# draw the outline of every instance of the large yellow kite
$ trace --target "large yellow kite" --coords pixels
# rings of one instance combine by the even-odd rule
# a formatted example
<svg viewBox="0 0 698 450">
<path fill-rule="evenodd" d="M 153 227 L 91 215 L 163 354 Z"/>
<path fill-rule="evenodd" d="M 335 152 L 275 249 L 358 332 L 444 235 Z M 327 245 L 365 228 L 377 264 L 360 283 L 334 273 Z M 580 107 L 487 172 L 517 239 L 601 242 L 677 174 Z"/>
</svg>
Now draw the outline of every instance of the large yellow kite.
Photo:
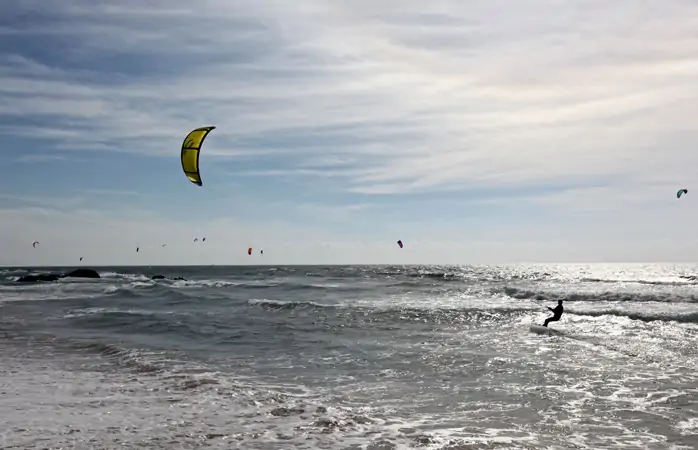
<svg viewBox="0 0 698 450">
<path fill-rule="evenodd" d="M 206 137 L 216 126 L 208 126 L 192 130 L 185 138 L 181 150 L 181 162 L 182 168 L 187 178 L 193 183 L 202 187 L 202 182 L 199 169 L 199 157 L 201 148 Z"/>
</svg>

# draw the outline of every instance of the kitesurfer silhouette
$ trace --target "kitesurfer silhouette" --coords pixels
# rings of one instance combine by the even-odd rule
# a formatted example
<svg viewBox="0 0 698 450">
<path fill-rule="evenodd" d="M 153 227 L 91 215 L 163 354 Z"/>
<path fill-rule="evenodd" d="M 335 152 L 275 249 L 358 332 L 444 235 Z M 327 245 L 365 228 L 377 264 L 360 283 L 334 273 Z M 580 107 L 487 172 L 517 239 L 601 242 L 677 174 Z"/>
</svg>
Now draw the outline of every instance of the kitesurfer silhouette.
<svg viewBox="0 0 698 450">
<path fill-rule="evenodd" d="M 563 300 L 558 300 L 558 304 L 555 308 L 547 307 L 549 310 L 553 312 L 553 316 L 546 319 L 543 325 L 545 327 L 547 327 L 549 322 L 555 321 L 559 321 L 564 310 L 563 305 Z"/>
</svg>

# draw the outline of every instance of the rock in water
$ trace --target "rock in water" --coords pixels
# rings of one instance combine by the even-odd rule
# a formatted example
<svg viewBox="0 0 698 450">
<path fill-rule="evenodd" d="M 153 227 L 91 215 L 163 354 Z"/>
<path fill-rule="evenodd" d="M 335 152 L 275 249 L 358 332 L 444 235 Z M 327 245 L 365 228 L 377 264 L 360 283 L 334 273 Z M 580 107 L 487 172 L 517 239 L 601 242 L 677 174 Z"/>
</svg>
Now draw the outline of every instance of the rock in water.
<svg viewBox="0 0 698 450">
<path fill-rule="evenodd" d="M 59 280 L 63 276 L 59 274 L 50 274 L 46 273 L 48 274 L 29 275 L 21 277 L 15 281 L 20 282 L 50 282 Z"/>
<path fill-rule="evenodd" d="M 77 269 L 65 274 L 57 274 L 47 273 L 23 276 L 16 280 L 18 282 L 50 282 L 57 281 L 62 278 L 68 277 L 79 278 L 101 278 L 98 272 L 92 269 Z"/>
<path fill-rule="evenodd" d="M 182 281 L 186 281 L 186 279 L 182 277 L 180 277 L 168 278 L 163 275 L 155 275 L 150 278 L 153 280 L 163 280 Z"/>
<path fill-rule="evenodd" d="M 80 268 L 67 273 L 63 277 L 87 278 L 101 278 L 98 272 L 92 269 L 88 269 Z"/>
</svg>

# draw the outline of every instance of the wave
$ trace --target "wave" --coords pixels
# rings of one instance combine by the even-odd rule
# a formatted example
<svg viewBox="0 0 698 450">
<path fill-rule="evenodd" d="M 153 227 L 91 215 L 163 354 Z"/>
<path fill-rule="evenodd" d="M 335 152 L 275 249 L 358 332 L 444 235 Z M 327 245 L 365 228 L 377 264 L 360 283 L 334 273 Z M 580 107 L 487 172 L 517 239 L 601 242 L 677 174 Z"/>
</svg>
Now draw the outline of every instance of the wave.
<svg viewBox="0 0 698 450">
<path fill-rule="evenodd" d="M 196 287 L 209 288 L 241 287 L 244 283 L 220 280 L 157 280 L 152 282 L 165 285 L 169 284 L 172 288 L 194 288 Z"/>
<path fill-rule="evenodd" d="M 476 306 L 447 308 L 426 306 L 422 308 L 397 305 L 373 305 L 322 304 L 310 301 L 286 301 L 262 299 L 248 300 L 248 305 L 272 312 L 285 312 L 304 310 L 316 311 L 319 317 L 325 317 L 328 313 L 332 312 L 344 320 L 350 316 L 362 322 L 393 321 L 423 322 L 430 323 L 450 323 L 477 322 L 497 320 L 508 320 L 540 309 L 535 305 L 528 307 L 501 307 L 480 308 Z"/>
<path fill-rule="evenodd" d="M 273 310 L 289 310 L 305 308 L 318 309 L 332 309 L 341 308 L 341 305 L 337 305 L 323 304 L 310 301 L 282 301 L 262 299 L 250 299 L 247 304 L 254 306 L 258 306 L 264 309 Z"/>
<path fill-rule="evenodd" d="M 638 284 L 664 286 L 683 286 L 698 285 L 698 279 L 695 277 L 689 277 L 679 276 L 680 279 L 662 280 L 625 279 L 588 278 L 581 278 L 580 282 L 594 283 L 617 284 Z"/>
<path fill-rule="evenodd" d="M 111 344 L 98 343 L 73 343 L 71 346 L 78 350 L 95 353 L 117 364 L 133 369 L 137 372 L 143 374 L 151 374 L 164 372 L 166 369 L 165 365 L 153 361 L 152 352 L 146 353 L 142 351 L 124 348 Z"/>
<path fill-rule="evenodd" d="M 75 335 L 79 336 L 85 333 L 92 335 L 97 332 L 106 336 L 128 336 L 127 341 L 133 343 L 138 343 L 142 347 L 155 347 L 162 346 L 169 347 L 172 339 L 178 340 L 180 346 L 190 342 L 196 345 L 213 345 L 234 341 L 242 336 L 239 327 L 249 325 L 246 320 L 229 321 L 211 314 L 197 314 L 189 312 L 161 311 L 154 311 L 134 309 L 127 310 L 114 308 L 87 308 L 79 310 L 73 310 L 63 316 L 66 326 L 73 330 Z"/>
<path fill-rule="evenodd" d="M 509 297 L 521 300 L 525 300 L 530 299 L 535 300 L 556 302 L 559 300 L 567 301 L 606 302 L 635 302 L 640 303 L 653 302 L 676 303 L 694 303 L 698 301 L 698 296 L 691 294 L 680 295 L 674 292 L 633 293 L 629 292 L 611 292 L 611 291 L 596 293 L 572 292 L 538 292 L 530 290 L 506 286 L 503 290 L 505 294 Z"/>
<path fill-rule="evenodd" d="M 315 267 L 311 270 L 301 267 L 237 268 L 137 268 L 104 268 L 98 270 L 103 280 L 123 280 L 131 282 L 151 283 L 153 274 L 162 274 L 169 277 L 181 276 L 188 279 L 182 283 L 165 279 L 156 281 L 164 284 L 169 283 L 176 287 L 194 287 L 199 286 L 212 288 L 233 287 L 255 289 L 270 287 L 292 289 L 342 289 L 351 290 L 360 288 L 341 286 L 358 281 L 376 281 L 406 286 L 416 286 L 426 282 L 432 285 L 436 283 L 463 283 L 468 284 L 558 281 L 576 283 L 657 285 L 662 286 L 689 286 L 698 284 L 698 276 L 672 273 L 656 279 L 642 279 L 640 274 L 636 280 L 632 275 L 625 278 L 617 278 L 605 276 L 592 276 L 580 277 L 580 272 L 571 271 L 535 270 L 529 267 L 469 266 L 332 266 L 328 267 Z M 2 271 L 5 281 L 13 281 L 21 274 L 62 271 L 56 268 L 45 270 L 34 268 L 13 268 Z M 325 278 L 325 283 L 305 283 L 302 278 Z M 286 281 L 285 277 L 297 278 L 294 282 Z M 203 274 L 208 275 L 205 279 L 201 279 Z"/>
<path fill-rule="evenodd" d="M 298 282 L 271 282 L 253 283 L 239 283 L 237 287 L 251 290 L 258 289 L 268 289 L 273 288 L 288 291 L 323 291 L 327 290 L 340 291 L 345 291 L 349 292 L 375 289 L 371 286 L 351 285 L 344 285 L 333 283 L 320 284 L 318 283 L 310 284 Z"/>
<path fill-rule="evenodd" d="M 605 309 L 607 310 L 585 311 L 568 311 L 567 314 L 583 316 L 599 317 L 606 316 L 613 316 L 646 322 L 655 322 L 659 321 L 668 322 L 675 322 L 689 324 L 698 324 L 698 312 L 688 312 L 684 313 L 672 312 L 645 312 L 629 311 L 617 309 Z"/>
<path fill-rule="evenodd" d="M 251 305 L 272 312 L 307 310 L 317 311 L 319 316 L 332 311 L 346 319 L 348 315 L 363 322 L 392 321 L 423 322 L 434 324 L 451 324 L 469 322 L 487 323 L 518 320 L 525 316 L 535 315 L 548 315 L 548 311 L 541 311 L 537 304 L 518 307 L 495 306 L 486 308 L 471 306 L 447 308 L 418 308 L 395 305 L 391 306 L 364 306 L 332 305 L 306 301 L 281 301 L 256 299 L 247 302 Z M 618 308 L 608 308 L 595 310 L 566 310 L 565 315 L 600 317 L 612 316 L 647 322 L 662 321 L 692 324 L 698 324 L 698 312 L 654 311 L 631 311 Z"/>
</svg>

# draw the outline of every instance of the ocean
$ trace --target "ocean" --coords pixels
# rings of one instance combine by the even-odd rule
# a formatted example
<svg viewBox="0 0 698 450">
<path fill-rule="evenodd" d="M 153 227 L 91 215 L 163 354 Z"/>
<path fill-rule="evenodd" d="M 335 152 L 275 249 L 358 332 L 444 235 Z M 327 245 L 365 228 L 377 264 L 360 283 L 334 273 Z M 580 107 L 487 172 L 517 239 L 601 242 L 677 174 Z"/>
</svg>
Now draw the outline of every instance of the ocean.
<svg viewBox="0 0 698 450">
<path fill-rule="evenodd" d="M 102 279 L 71 279 L 35 284 L 15 283 L 16 277 L 34 272 L 72 270 L 0 268 L 0 448 L 9 449 L 438 449 L 698 449 L 698 265 L 642 264 L 537 265 L 486 266 L 98 267 Z M 561 298 L 566 313 L 549 327 L 560 332 L 553 335 L 532 333 L 530 325 L 540 325 Z M 152 280 L 154 274 L 171 279 Z"/>
</svg>

